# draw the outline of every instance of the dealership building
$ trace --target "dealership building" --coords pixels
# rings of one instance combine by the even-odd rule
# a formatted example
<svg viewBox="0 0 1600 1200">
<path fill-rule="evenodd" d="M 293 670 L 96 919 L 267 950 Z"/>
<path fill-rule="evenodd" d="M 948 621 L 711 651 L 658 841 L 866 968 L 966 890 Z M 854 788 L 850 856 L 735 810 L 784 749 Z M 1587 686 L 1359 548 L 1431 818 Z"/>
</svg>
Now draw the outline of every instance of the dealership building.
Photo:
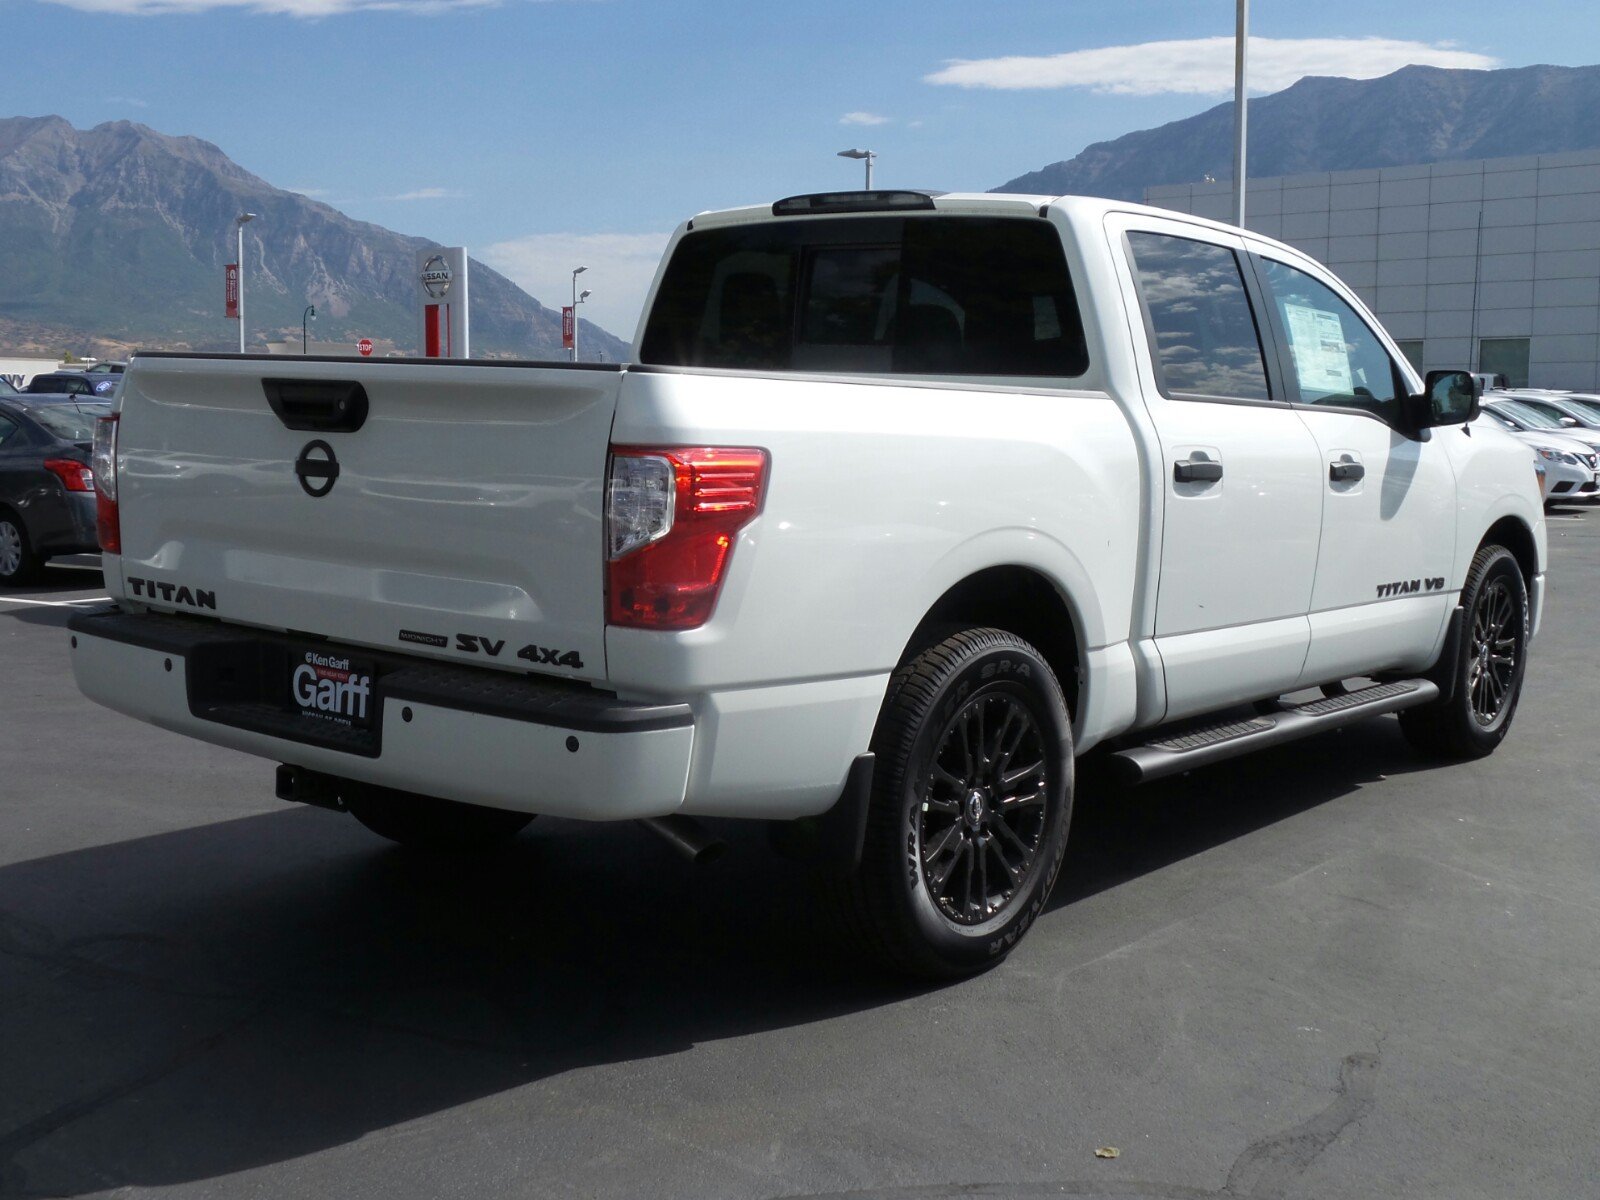
<svg viewBox="0 0 1600 1200">
<path fill-rule="evenodd" d="M 1295 246 L 1328 265 L 1374 310 L 1418 369 L 1463 368 L 1505 374 L 1513 385 L 1592 391 L 1600 389 L 1600 150 L 1581 152 L 1336 172 L 1247 181 L 1247 227 Z M 1146 203 L 1224 221 L 1232 221 L 1232 184 L 1208 182 L 1147 188 Z"/>
</svg>

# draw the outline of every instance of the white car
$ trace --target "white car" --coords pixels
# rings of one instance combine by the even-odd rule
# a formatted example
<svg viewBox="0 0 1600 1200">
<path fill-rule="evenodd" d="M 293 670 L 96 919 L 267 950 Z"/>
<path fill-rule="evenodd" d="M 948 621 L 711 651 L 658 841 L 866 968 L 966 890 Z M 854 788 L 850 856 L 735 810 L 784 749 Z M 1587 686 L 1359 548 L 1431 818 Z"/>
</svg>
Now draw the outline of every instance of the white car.
<svg viewBox="0 0 1600 1200">
<path fill-rule="evenodd" d="M 1513 398 L 1553 418 L 1568 431 L 1581 430 L 1585 437 L 1592 436 L 1600 439 L 1600 399 L 1577 393 L 1526 389 L 1507 393 Z"/>
<path fill-rule="evenodd" d="M 1526 396 L 1508 392 L 1490 394 L 1485 398 L 1484 409 L 1497 413 L 1522 430 L 1561 437 L 1584 446 L 1588 454 L 1600 454 L 1600 430 L 1589 429 L 1579 425 L 1564 424 L 1559 415 Z"/>
<path fill-rule="evenodd" d="M 1497 424 L 1532 447 L 1543 469 L 1543 494 L 1547 503 L 1577 500 L 1593 501 L 1600 498 L 1600 479 L 1596 472 L 1597 454 L 1590 447 L 1553 431 L 1528 429 L 1517 424 L 1512 417 L 1491 404 L 1483 407 L 1484 418 Z"/>
<path fill-rule="evenodd" d="M 847 935 L 886 963 L 926 976 L 967 974 L 1003 959 L 1040 913 L 1063 865 L 1078 756 L 1096 747 L 1132 780 L 1156 778 L 1390 712 L 1419 747 L 1460 758 L 1490 754 L 1511 727 L 1544 594 L 1547 533 L 1527 445 L 1475 417 L 1479 396 L 1465 372 L 1417 373 L 1353 291 L 1296 248 L 1200 217 L 1096 198 L 872 191 L 817 194 L 693 217 L 673 235 L 627 365 L 150 354 L 135 357 L 95 449 L 105 581 L 116 608 L 71 620 L 75 677 L 89 697 L 155 725 L 276 761 L 281 796 L 348 811 L 382 835 L 419 847 L 511 836 L 538 813 L 605 821 L 642 819 L 690 850 L 705 846 L 704 816 L 813 824 Z"/>
</svg>

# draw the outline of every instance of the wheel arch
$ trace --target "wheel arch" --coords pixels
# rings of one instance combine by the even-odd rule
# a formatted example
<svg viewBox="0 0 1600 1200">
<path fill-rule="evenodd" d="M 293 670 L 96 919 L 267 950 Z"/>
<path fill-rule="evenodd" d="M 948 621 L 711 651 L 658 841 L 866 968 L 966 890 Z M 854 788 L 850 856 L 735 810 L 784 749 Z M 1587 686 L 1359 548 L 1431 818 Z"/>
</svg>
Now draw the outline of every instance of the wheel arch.
<svg viewBox="0 0 1600 1200">
<path fill-rule="evenodd" d="M 939 636 L 938 631 L 953 625 L 976 625 L 1004 629 L 1029 642 L 1043 655 L 1061 686 L 1072 720 L 1080 711 L 1080 697 L 1083 687 L 1083 657 L 1086 646 L 1082 618 L 1065 591 L 1042 571 L 1029 565 L 1005 564 L 975 570 L 947 588 L 928 609 L 905 644 L 901 657 L 902 663 Z"/>
<path fill-rule="evenodd" d="M 1505 546 L 1515 557 L 1523 576 L 1525 585 L 1531 592 L 1535 577 L 1539 572 L 1539 557 L 1538 544 L 1533 532 L 1521 518 L 1515 515 L 1507 515 L 1500 518 L 1490 526 L 1478 543 L 1478 548 L 1493 543 Z"/>
</svg>

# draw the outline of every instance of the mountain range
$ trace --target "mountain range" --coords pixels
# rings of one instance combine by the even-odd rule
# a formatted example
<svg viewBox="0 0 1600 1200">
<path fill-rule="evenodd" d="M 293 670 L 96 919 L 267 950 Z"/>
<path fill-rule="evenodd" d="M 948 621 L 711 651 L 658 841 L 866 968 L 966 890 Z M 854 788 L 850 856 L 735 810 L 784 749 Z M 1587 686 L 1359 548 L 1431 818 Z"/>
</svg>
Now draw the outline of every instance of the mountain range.
<svg viewBox="0 0 1600 1200">
<path fill-rule="evenodd" d="M 1260 177 L 1600 148 L 1600 66 L 1575 67 L 1540 66 L 1484 71 L 1407 66 L 1385 76 L 1364 80 L 1307 76 L 1281 92 L 1250 99 L 1248 106 L 1248 174 Z M 1192 117 L 1091 145 L 1075 157 L 1014 178 L 993 191 L 1056 195 L 1084 194 L 1139 201 L 1148 186 L 1232 177 L 1234 105 L 1229 101 Z"/>
<path fill-rule="evenodd" d="M 317 340 L 351 342 L 363 336 L 417 353 L 416 251 L 436 244 L 351 218 L 326 204 L 274 186 L 233 163 L 217 146 L 197 138 L 169 136 L 133 122 L 118 120 L 80 131 L 59 116 L 0 119 L 0 345 L 13 352 L 123 354 L 134 347 L 225 351 L 237 347 L 237 327 L 223 316 L 223 266 L 234 258 L 233 218 L 244 210 L 258 215 L 245 229 L 246 310 L 250 349 L 262 349 L 266 340 L 299 340 L 304 308 L 315 304 Z M 472 339 L 474 356 L 562 359 L 560 312 L 544 306 L 503 276 L 474 260 L 471 264 Z M 578 331 L 585 360 L 622 361 L 629 345 L 585 320 Z"/>
</svg>

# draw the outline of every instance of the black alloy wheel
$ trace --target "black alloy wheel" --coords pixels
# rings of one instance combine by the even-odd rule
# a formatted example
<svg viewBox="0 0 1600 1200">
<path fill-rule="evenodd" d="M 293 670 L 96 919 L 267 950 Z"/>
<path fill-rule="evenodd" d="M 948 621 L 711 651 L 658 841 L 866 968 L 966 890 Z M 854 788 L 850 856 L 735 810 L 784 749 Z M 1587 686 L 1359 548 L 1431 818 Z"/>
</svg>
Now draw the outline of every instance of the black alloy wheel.
<svg viewBox="0 0 1600 1200">
<path fill-rule="evenodd" d="M 1514 624 L 1520 624 L 1521 609 L 1504 576 L 1489 581 L 1480 593 L 1471 618 L 1470 658 L 1467 676 L 1468 699 L 1478 724 L 1491 729 L 1505 710 L 1518 676 L 1519 640 Z"/>
<path fill-rule="evenodd" d="M 1526 670 L 1530 612 L 1526 581 L 1516 558 L 1506 547 L 1490 544 L 1477 550 L 1461 594 L 1461 632 L 1454 654 L 1438 663 L 1430 674 L 1445 694 L 1431 703 L 1399 713 L 1403 734 L 1419 750 L 1451 758 L 1470 759 L 1491 754 L 1508 732 L 1519 701 Z"/>
<path fill-rule="evenodd" d="M 1049 796 L 1044 745 L 1037 721 L 1020 699 L 1001 691 L 981 692 L 965 703 L 945 726 L 915 813 L 916 837 L 925 885 L 943 914 L 960 924 L 973 925 L 989 919 L 1004 908 L 1033 871 L 1048 825 Z"/>
</svg>

